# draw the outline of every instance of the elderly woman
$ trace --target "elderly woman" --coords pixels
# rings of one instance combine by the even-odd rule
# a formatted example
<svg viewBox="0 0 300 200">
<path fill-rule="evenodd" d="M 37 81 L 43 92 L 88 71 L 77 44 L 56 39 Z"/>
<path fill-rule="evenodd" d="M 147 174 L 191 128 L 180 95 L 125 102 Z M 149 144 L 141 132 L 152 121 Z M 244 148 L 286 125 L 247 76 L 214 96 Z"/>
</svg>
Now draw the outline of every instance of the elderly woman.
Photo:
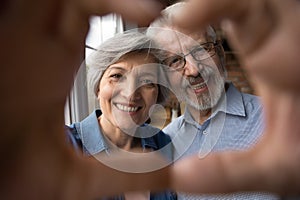
<svg viewBox="0 0 300 200">
<path fill-rule="evenodd" d="M 103 43 L 99 48 L 89 59 L 89 82 L 99 102 L 100 109 L 97 109 L 85 119 L 79 123 L 75 123 L 68 127 L 70 131 L 70 139 L 73 143 L 74 147 L 80 146 L 84 155 L 92 155 L 102 162 L 107 163 L 96 155 L 108 155 L 112 152 L 116 151 L 127 152 L 140 152 L 161 151 L 168 159 L 172 160 L 172 146 L 170 138 L 160 130 L 145 123 L 149 118 L 149 114 L 155 104 L 163 103 L 167 94 L 166 87 L 157 83 L 164 79 L 163 73 L 156 56 L 156 52 L 153 48 L 153 42 L 143 34 L 138 32 L 126 32 L 128 33 L 119 34 Z M 136 199 L 167 200 L 175 199 L 177 195 L 168 191 L 157 193 L 146 192 L 132 193 L 127 193 L 123 195 L 110 198 L 115 200 L 128 199 Z M 114 169 L 135 173 L 135 171 L 126 165 L 111 165 Z"/>
</svg>

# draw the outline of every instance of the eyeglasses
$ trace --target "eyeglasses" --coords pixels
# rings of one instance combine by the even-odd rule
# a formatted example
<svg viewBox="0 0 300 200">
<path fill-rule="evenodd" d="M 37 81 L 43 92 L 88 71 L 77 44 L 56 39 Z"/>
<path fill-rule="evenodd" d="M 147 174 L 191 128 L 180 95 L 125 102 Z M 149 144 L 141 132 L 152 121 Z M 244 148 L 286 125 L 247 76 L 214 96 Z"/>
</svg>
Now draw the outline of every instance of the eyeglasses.
<svg viewBox="0 0 300 200">
<path fill-rule="evenodd" d="M 195 48 L 188 53 L 184 55 L 185 54 L 177 54 L 177 55 L 166 58 L 162 63 L 165 65 L 169 66 L 169 70 L 172 71 L 179 71 L 183 70 L 186 64 L 186 60 L 185 57 L 191 54 L 194 60 L 198 62 L 200 62 L 209 58 L 213 57 L 216 53 L 216 46 L 217 46 L 221 44 L 218 42 L 208 42 L 200 45 Z"/>
</svg>

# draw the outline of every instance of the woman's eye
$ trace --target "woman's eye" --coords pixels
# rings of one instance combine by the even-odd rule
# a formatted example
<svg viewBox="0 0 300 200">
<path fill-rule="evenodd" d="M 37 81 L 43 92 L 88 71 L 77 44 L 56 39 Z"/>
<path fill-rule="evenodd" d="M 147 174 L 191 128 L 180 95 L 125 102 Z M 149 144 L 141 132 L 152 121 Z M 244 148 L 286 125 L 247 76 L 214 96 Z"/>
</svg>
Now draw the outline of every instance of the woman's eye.
<svg viewBox="0 0 300 200">
<path fill-rule="evenodd" d="M 122 74 L 113 74 L 108 77 L 115 79 L 120 79 L 122 76 Z"/>
</svg>

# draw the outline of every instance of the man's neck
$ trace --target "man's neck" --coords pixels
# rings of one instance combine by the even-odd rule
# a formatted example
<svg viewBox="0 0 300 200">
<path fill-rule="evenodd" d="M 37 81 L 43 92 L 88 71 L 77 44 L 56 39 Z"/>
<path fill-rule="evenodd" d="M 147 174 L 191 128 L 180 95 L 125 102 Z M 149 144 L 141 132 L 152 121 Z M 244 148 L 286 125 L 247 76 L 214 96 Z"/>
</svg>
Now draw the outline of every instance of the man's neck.
<svg viewBox="0 0 300 200">
<path fill-rule="evenodd" d="M 211 115 L 211 109 L 203 110 L 204 111 L 199 111 L 199 110 L 192 107 L 188 105 L 187 104 L 187 108 L 191 114 L 191 115 L 195 121 L 197 121 L 201 126 Z"/>
</svg>

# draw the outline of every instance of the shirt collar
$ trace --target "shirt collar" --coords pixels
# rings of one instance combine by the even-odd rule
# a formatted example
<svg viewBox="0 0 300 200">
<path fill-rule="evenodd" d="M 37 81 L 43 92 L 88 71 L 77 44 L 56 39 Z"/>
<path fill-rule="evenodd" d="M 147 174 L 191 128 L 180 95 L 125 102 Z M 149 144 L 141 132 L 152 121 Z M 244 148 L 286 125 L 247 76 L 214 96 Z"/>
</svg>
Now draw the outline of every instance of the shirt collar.
<svg viewBox="0 0 300 200">
<path fill-rule="evenodd" d="M 145 124 L 137 128 L 136 135 L 136 137 L 140 137 L 141 139 L 141 143 L 143 148 L 152 148 L 154 150 L 158 150 L 158 147 L 155 140 L 153 136 L 155 136 L 159 131 L 160 133 L 160 129 L 153 127 L 147 124 Z"/>
<path fill-rule="evenodd" d="M 228 86 L 228 88 L 226 92 L 226 95 L 223 95 L 220 101 L 217 106 L 216 111 L 213 113 L 222 112 L 233 115 L 245 117 L 246 115 L 245 107 L 242 94 L 232 83 L 226 83 Z"/>
<path fill-rule="evenodd" d="M 88 152 L 90 155 L 96 154 L 107 149 L 108 147 L 100 130 L 99 124 L 98 121 L 98 117 L 103 113 L 99 110 L 96 110 L 96 111 L 92 113 L 86 118 L 82 121 L 80 123 L 80 131 L 82 135 L 82 142 L 84 147 Z"/>
<path fill-rule="evenodd" d="M 82 142 L 84 147 L 89 153 L 89 154 L 93 155 L 108 149 L 108 145 L 106 144 L 105 139 L 102 132 L 101 132 L 98 121 L 98 117 L 103 113 L 99 110 L 94 110 L 96 111 L 92 113 L 86 118 L 80 122 L 80 131 L 82 135 Z M 157 150 L 158 148 L 154 139 L 154 137 L 149 136 L 153 136 L 161 130 L 148 125 L 144 125 L 142 126 L 137 128 L 136 134 L 138 135 L 136 136 L 141 138 L 142 149 L 143 148 L 152 148 L 153 150 Z"/>
</svg>

